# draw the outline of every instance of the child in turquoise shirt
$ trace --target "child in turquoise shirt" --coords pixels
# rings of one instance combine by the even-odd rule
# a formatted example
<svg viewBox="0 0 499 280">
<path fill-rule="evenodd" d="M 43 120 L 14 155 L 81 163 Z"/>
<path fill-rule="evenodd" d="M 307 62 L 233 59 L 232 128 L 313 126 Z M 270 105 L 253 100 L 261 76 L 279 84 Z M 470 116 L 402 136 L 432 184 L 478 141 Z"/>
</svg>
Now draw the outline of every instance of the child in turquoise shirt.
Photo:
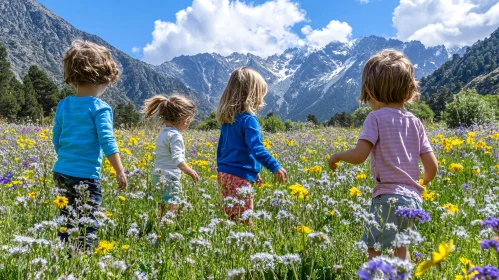
<svg viewBox="0 0 499 280">
<path fill-rule="evenodd" d="M 59 231 L 58 236 L 67 243 L 71 234 L 79 235 L 77 245 L 79 249 L 86 247 L 90 248 L 97 244 L 97 238 L 96 233 L 100 225 L 95 217 L 95 212 L 99 210 L 102 199 L 102 191 L 100 181 L 100 176 L 102 161 L 102 150 L 107 157 L 116 172 L 116 176 L 120 189 L 126 188 L 127 183 L 113 131 L 113 115 L 112 110 L 108 104 L 97 97 L 101 96 L 109 84 L 117 81 L 119 72 L 116 64 L 112 58 L 109 50 L 104 47 L 88 42 L 76 41 L 66 53 L 64 59 L 64 75 L 65 83 L 74 85 L 77 89 L 77 94 L 66 98 L 59 102 L 55 115 L 52 141 L 58 157 L 53 169 L 55 182 L 62 196 L 66 197 L 69 203 L 65 205 L 63 197 L 59 206 L 65 230 Z"/>
</svg>

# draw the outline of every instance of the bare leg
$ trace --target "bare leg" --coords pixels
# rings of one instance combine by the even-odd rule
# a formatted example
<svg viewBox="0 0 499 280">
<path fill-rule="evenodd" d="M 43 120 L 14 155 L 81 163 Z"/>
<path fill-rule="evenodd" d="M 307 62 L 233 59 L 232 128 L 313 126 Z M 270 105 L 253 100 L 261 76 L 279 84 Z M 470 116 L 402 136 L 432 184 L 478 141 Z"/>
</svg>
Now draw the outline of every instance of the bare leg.
<svg viewBox="0 0 499 280">
<path fill-rule="evenodd" d="M 368 252 L 369 256 L 368 259 L 370 260 L 376 257 L 381 256 L 381 252 L 379 252 L 375 250 L 372 248 L 368 248 Z"/>
<path fill-rule="evenodd" d="M 163 203 L 161 203 L 159 208 L 158 211 L 158 225 L 161 224 L 161 221 L 166 212 L 166 205 Z"/>
<path fill-rule="evenodd" d="M 404 260 L 411 261 L 411 258 L 410 253 L 408 247 L 401 247 L 399 248 L 395 248 L 394 251 L 394 256 Z"/>
</svg>

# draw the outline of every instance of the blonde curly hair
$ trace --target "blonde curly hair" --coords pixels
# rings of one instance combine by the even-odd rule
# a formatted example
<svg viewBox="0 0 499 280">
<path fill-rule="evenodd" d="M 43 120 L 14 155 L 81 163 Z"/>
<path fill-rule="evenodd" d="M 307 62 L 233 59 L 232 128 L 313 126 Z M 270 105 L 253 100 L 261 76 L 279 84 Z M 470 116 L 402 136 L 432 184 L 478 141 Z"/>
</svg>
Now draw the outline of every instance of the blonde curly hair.
<svg viewBox="0 0 499 280">
<path fill-rule="evenodd" d="M 63 59 L 64 69 L 64 82 L 75 86 L 82 85 L 87 85 L 91 84 L 96 85 L 115 83 L 119 77 L 119 70 L 116 63 L 113 59 L 110 52 L 107 48 L 91 42 L 76 40 L 66 52 Z"/>
</svg>

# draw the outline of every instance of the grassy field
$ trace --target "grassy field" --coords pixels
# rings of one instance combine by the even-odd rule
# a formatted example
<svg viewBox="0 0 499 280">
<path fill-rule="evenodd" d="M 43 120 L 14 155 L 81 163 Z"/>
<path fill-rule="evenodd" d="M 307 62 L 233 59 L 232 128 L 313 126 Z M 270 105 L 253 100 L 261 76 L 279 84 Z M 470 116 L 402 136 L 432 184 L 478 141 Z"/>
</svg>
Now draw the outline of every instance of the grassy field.
<svg viewBox="0 0 499 280">
<path fill-rule="evenodd" d="M 253 213 L 244 213 L 243 218 L 252 217 L 256 227 L 250 231 L 245 225 L 228 221 L 222 209 L 223 203 L 216 180 L 216 151 L 218 132 L 188 131 L 184 136 L 189 164 L 198 171 L 202 179 L 196 186 L 184 176 L 181 208 L 177 215 L 170 215 L 157 224 L 157 212 L 161 189 L 151 185 L 154 157 L 156 130 L 116 131 L 123 161 L 128 173 L 129 188 L 119 193 L 109 162 L 104 163 L 102 177 L 104 199 L 98 221 L 102 224 L 99 234 L 100 247 L 94 251 L 76 254 L 67 259 L 68 248 L 56 241 L 57 231 L 66 230 L 57 223 L 58 211 L 51 170 L 56 157 L 51 141 L 51 128 L 2 124 L 0 130 L 0 263 L 0 279 L 306 279 L 358 279 L 357 274 L 367 260 L 361 238 L 364 224 L 373 220 L 368 212 L 373 184 L 370 175 L 368 162 L 358 166 L 343 164 L 335 174 L 326 170 L 328 154 L 354 146 L 359 131 L 329 128 L 264 135 L 267 147 L 288 171 L 289 179 L 286 184 L 273 184 L 271 175 L 267 170 L 262 173 L 265 184 L 254 191 L 255 208 Z M 497 232 L 481 223 L 489 217 L 499 218 L 499 187 L 498 183 L 499 161 L 499 129 L 491 126 L 466 130 L 452 130 L 430 125 L 427 130 L 440 164 L 440 172 L 424 193 L 424 208 L 431 216 L 431 221 L 417 225 L 417 232 L 399 234 L 402 242 L 412 243 L 414 269 L 405 275 L 413 274 L 422 261 L 432 259 L 432 252 L 439 251 L 439 244 L 453 242 L 452 250 L 440 246 L 442 255 L 433 253 L 433 266 L 419 279 L 470 279 L 468 272 L 473 266 L 499 265 L 499 261 Z M 487 239 L 492 246 L 489 251 L 482 249 L 481 243 Z M 403 264 L 400 269 L 411 269 L 413 265 Z M 364 272 L 376 264 L 370 263 Z"/>
</svg>

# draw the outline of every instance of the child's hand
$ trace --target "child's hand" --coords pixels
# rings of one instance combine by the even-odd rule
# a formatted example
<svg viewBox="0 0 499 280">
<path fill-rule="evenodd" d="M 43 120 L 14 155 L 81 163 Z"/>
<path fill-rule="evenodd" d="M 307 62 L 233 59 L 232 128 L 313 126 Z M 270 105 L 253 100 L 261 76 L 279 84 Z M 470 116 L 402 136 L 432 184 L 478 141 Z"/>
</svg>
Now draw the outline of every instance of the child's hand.
<svg viewBox="0 0 499 280">
<path fill-rule="evenodd" d="M 257 186 L 261 186 L 263 183 L 263 181 L 260 174 L 257 175 L 256 184 Z"/>
<path fill-rule="evenodd" d="M 340 161 L 337 159 L 336 159 L 335 155 L 332 155 L 329 160 L 328 162 L 329 168 L 333 171 L 335 171 L 339 166 L 338 162 Z"/>
<path fill-rule="evenodd" d="M 118 190 L 124 190 L 127 186 L 127 180 L 126 176 L 124 172 L 120 172 L 122 173 L 117 174 L 116 179 L 117 177 L 118 185 Z"/>
<path fill-rule="evenodd" d="M 280 183 L 284 183 L 282 182 L 286 181 L 287 175 L 287 171 L 283 168 L 280 169 L 274 173 L 274 181 L 278 181 Z"/>
<path fill-rule="evenodd" d="M 199 180 L 199 176 L 197 172 L 194 170 L 190 168 L 186 170 L 185 173 L 186 174 L 192 178 L 195 184 L 197 184 L 198 180 Z"/>
</svg>

